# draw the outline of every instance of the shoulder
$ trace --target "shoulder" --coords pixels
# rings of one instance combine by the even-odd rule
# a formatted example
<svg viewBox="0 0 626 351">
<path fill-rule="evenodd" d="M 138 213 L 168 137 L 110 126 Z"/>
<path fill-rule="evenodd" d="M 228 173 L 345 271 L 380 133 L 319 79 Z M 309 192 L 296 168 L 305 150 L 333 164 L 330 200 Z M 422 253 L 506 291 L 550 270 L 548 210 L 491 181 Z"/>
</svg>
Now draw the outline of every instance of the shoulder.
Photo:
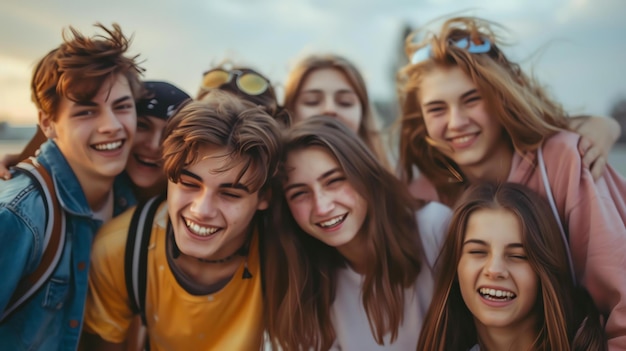
<svg viewBox="0 0 626 351">
<path fill-rule="evenodd" d="M 554 181 L 559 181 L 564 182 L 565 178 L 570 180 L 564 183 L 572 182 L 577 183 L 584 177 L 592 177 L 587 168 L 585 168 L 580 154 L 578 149 L 579 135 L 568 131 L 562 131 L 545 140 L 542 151 L 550 183 L 554 185 Z"/>
<path fill-rule="evenodd" d="M 436 188 L 425 176 L 419 174 L 418 176 L 411 180 L 408 186 L 409 193 L 415 198 L 424 200 L 429 201 L 437 201 L 439 200 Z"/>
<path fill-rule="evenodd" d="M 96 258 L 103 256 L 120 257 L 124 257 L 125 248 L 131 221 L 136 208 L 134 207 L 105 223 L 100 229 L 95 237 L 92 252 L 93 257 Z"/>
<path fill-rule="evenodd" d="M 14 172 L 13 177 L 9 181 L 0 180 L 0 218 L 5 230 L 9 224 L 16 225 L 21 222 L 24 226 L 29 227 L 31 231 L 38 232 L 43 232 L 46 217 L 45 212 L 41 210 L 44 206 L 44 201 L 43 196 L 37 186 L 31 178 L 25 174 Z M 20 232 L 24 229 L 17 228 L 10 226 L 12 232 Z"/>
<path fill-rule="evenodd" d="M 122 213 L 127 210 L 131 207 L 137 205 L 136 197 L 133 190 L 132 183 L 125 172 L 116 177 L 113 185 L 114 189 L 115 202 L 114 205 L 114 215 L 116 216 Z"/>
<path fill-rule="evenodd" d="M 443 228 L 447 228 L 452 212 L 450 208 L 447 206 L 438 202 L 430 201 L 416 212 L 416 217 L 420 231 L 420 233 L 437 233 Z"/>
<path fill-rule="evenodd" d="M 447 231 L 450 219 L 452 215 L 452 210 L 448 207 L 440 203 L 432 201 L 428 203 L 416 213 L 420 237 L 426 259 L 431 267 L 433 267 L 444 241 Z"/>
<path fill-rule="evenodd" d="M 564 156 L 572 157 L 580 159 L 580 154 L 578 150 L 578 144 L 580 137 L 578 134 L 568 131 L 561 131 L 546 139 L 543 146 L 544 156 L 548 157 L 561 158 Z"/>
</svg>

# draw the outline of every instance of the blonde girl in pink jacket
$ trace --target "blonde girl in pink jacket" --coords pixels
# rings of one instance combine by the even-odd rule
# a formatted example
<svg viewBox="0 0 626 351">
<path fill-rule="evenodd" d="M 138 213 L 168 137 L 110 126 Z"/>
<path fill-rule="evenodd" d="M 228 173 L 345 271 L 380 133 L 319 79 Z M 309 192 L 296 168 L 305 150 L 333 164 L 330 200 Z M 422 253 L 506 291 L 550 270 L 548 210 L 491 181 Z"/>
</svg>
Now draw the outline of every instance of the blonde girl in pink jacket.
<svg viewBox="0 0 626 351">
<path fill-rule="evenodd" d="M 626 181 L 609 166 L 596 182 L 585 166 L 577 148 L 579 135 L 566 131 L 567 119 L 562 107 L 550 98 L 536 81 L 524 73 L 518 64 L 510 61 L 499 48 L 500 43 L 493 29 L 497 24 L 477 18 L 461 17 L 447 20 L 438 33 L 430 33 L 420 44 L 407 40 L 406 51 L 411 62 L 399 72 L 402 112 L 401 121 L 400 164 L 411 185 L 413 196 L 428 200 L 438 200 L 452 206 L 467 186 L 477 181 L 512 182 L 524 184 L 547 198 L 552 197 L 554 210 L 568 238 L 576 278 L 590 293 L 595 303 L 606 319 L 606 329 L 610 350 L 626 349 Z M 417 167 L 419 175 L 413 176 Z"/>
</svg>

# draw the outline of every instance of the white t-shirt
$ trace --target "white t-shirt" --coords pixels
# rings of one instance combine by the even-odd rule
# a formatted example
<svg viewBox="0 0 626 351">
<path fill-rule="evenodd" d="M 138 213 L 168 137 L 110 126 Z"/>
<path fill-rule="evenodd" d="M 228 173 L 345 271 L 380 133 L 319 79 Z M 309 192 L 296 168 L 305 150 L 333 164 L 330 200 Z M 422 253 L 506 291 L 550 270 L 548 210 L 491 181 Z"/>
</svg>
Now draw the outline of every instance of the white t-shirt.
<svg viewBox="0 0 626 351">
<path fill-rule="evenodd" d="M 432 269 L 443 243 L 452 211 L 446 206 L 435 202 L 431 202 L 417 212 L 416 216 L 423 246 L 426 256 L 426 260 L 413 286 L 405 290 L 405 309 L 403 322 L 399 329 L 397 337 L 393 344 L 389 344 L 389 335 L 384 336 L 385 345 L 377 344 L 372 334 L 362 300 L 361 292 L 362 276 L 348 267 L 340 269 L 337 276 L 337 288 L 335 300 L 331 308 L 331 318 L 337 337 L 331 350 L 352 350 L 356 351 L 369 350 L 415 350 L 423 321 L 431 300 L 433 292 L 434 278 L 432 274 Z"/>
</svg>

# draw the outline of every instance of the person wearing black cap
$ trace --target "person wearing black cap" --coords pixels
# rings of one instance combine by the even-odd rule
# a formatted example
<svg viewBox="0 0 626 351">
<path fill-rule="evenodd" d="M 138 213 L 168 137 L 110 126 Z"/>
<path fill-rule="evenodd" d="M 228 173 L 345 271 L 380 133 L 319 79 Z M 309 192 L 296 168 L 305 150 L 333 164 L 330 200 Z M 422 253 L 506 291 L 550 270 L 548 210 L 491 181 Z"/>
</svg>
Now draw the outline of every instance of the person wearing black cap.
<svg viewBox="0 0 626 351">
<path fill-rule="evenodd" d="M 135 193 L 139 200 L 144 200 L 165 191 L 167 181 L 162 169 L 161 154 L 161 144 L 165 127 L 168 119 L 172 116 L 179 104 L 190 98 L 188 94 L 172 84 L 162 81 L 145 81 L 144 86 L 147 92 L 146 96 L 136 102 L 137 114 L 137 129 L 132 149 L 126 167 L 126 175 L 134 185 Z"/>
</svg>

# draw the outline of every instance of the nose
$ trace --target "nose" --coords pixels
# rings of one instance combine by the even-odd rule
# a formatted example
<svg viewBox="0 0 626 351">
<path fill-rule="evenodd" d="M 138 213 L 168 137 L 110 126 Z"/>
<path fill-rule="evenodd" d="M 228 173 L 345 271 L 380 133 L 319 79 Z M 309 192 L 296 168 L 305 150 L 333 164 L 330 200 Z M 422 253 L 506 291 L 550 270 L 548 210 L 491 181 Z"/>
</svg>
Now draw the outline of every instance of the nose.
<svg viewBox="0 0 626 351">
<path fill-rule="evenodd" d="M 330 213 L 334 208 L 334 202 L 331 196 L 324 191 L 318 191 L 315 195 L 315 215 L 324 215 Z"/>
<path fill-rule="evenodd" d="M 103 110 L 100 116 L 100 123 L 99 132 L 107 134 L 114 134 L 118 132 L 118 131 L 122 129 L 122 125 L 113 110 L 107 108 Z"/>
<path fill-rule="evenodd" d="M 469 123 L 469 119 L 463 108 L 455 106 L 450 107 L 450 111 L 448 123 L 448 129 L 459 130 L 465 128 Z"/>
<path fill-rule="evenodd" d="M 193 200 L 191 204 L 190 209 L 191 213 L 199 219 L 213 218 L 217 215 L 217 211 L 216 200 L 214 195 L 206 191 L 204 192 L 200 192 Z"/>
<path fill-rule="evenodd" d="M 151 151 L 156 152 L 160 151 L 162 134 L 162 131 L 155 131 L 151 136 L 146 146 L 151 150 Z"/>
<path fill-rule="evenodd" d="M 323 114 L 329 116 L 336 117 L 337 115 L 337 110 L 336 105 L 333 99 L 331 98 L 326 98 L 323 105 Z"/>
<path fill-rule="evenodd" d="M 484 270 L 485 274 L 488 278 L 496 280 L 499 279 L 506 279 L 508 276 L 508 270 L 504 261 L 502 257 L 495 256 L 491 256 L 487 261 Z"/>
</svg>

